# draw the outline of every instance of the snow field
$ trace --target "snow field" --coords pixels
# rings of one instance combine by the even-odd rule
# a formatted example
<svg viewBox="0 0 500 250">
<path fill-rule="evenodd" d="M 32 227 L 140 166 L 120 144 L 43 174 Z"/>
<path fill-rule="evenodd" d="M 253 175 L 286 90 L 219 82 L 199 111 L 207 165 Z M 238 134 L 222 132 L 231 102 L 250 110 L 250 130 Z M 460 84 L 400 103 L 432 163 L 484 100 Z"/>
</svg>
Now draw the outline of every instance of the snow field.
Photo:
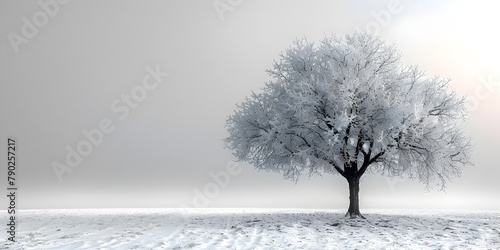
<svg viewBox="0 0 500 250">
<path fill-rule="evenodd" d="M 344 218 L 344 211 L 334 210 L 256 209 L 109 209 L 79 210 L 20 210 L 16 242 L 13 246 L 4 236 L 0 241 L 0 249 L 500 249 L 500 212 L 496 211 L 483 212 L 392 210 L 363 210 L 366 220 Z"/>
</svg>

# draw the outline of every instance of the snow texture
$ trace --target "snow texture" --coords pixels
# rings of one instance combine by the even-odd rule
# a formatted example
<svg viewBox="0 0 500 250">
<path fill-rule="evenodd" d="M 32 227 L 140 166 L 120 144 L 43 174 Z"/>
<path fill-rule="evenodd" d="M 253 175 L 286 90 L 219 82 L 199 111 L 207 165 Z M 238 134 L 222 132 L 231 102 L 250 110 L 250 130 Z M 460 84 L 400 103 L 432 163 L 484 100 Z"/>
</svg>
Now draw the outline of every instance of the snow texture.
<svg viewBox="0 0 500 250">
<path fill-rule="evenodd" d="M 392 210 L 365 210 L 366 220 L 345 218 L 343 212 L 320 210 L 234 209 L 200 209 L 196 210 L 170 209 L 107 209 L 105 210 L 20 210 L 19 214 L 17 243 L 11 244 L 3 236 L 0 240 L 0 249 L 500 249 L 500 211 L 483 212 Z"/>
</svg>

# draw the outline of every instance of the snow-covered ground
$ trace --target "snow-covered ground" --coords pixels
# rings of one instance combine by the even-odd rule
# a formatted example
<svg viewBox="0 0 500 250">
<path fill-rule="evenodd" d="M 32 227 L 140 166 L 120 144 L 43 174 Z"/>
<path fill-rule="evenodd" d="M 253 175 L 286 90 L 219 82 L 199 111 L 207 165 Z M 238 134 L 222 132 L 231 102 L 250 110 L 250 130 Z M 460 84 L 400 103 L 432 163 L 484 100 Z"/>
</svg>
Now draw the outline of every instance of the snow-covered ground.
<svg viewBox="0 0 500 250">
<path fill-rule="evenodd" d="M 367 219 L 350 219 L 343 217 L 345 211 L 307 210 L 233 209 L 207 209 L 197 210 L 175 209 L 108 209 L 106 210 L 23 210 L 17 211 L 19 217 L 16 244 L 9 243 L 3 236 L 0 240 L 0 249 L 500 249 L 500 211 L 480 212 L 393 210 L 362 210 Z M 0 211 L 5 215 L 7 211 Z"/>
</svg>

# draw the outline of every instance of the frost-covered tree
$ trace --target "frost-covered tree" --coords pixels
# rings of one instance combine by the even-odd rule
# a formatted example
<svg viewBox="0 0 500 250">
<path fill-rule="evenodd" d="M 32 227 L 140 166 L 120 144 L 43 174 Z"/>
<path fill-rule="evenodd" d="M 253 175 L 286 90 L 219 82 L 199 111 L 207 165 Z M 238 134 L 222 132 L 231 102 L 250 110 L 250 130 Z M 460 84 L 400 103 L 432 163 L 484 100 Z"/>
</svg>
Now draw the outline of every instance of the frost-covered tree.
<svg viewBox="0 0 500 250">
<path fill-rule="evenodd" d="M 284 177 L 297 181 L 300 175 L 305 173 L 310 175 L 323 173 L 340 174 L 348 181 L 350 202 L 347 214 L 351 217 L 360 216 L 358 195 L 360 179 L 367 170 L 389 176 L 405 176 L 417 179 L 428 187 L 437 185 L 444 189 L 447 179 L 461 175 L 461 168 L 469 164 L 470 141 L 462 132 L 456 122 L 464 118 L 466 112 L 464 99 L 448 88 L 449 80 L 438 77 L 428 77 L 417 66 L 408 66 L 402 63 L 400 54 L 394 46 L 389 46 L 379 38 L 367 33 L 356 33 L 343 37 L 327 37 L 317 45 L 300 38 L 286 51 L 268 72 L 272 80 L 266 84 L 261 93 L 254 93 L 238 105 L 233 115 L 228 118 L 226 126 L 230 135 L 225 140 L 227 146 L 239 160 L 248 162 L 257 168 L 283 173 Z"/>
</svg>

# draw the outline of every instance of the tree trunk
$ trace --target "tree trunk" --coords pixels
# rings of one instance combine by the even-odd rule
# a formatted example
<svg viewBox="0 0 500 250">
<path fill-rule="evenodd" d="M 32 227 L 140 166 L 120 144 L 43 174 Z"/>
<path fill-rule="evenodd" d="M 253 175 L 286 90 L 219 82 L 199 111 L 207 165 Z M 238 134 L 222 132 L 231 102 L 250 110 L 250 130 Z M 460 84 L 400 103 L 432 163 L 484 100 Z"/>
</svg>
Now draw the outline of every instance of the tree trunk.
<svg viewBox="0 0 500 250">
<path fill-rule="evenodd" d="M 351 219 L 352 218 L 360 217 L 364 219 L 366 218 L 361 215 L 359 208 L 359 177 L 349 177 L 351 178 L 347 178 L 347 179 L 349 186 L 349 202 L 350 200 L 348 211 L 345 216 L 349 215 Z"/>
</svg>

